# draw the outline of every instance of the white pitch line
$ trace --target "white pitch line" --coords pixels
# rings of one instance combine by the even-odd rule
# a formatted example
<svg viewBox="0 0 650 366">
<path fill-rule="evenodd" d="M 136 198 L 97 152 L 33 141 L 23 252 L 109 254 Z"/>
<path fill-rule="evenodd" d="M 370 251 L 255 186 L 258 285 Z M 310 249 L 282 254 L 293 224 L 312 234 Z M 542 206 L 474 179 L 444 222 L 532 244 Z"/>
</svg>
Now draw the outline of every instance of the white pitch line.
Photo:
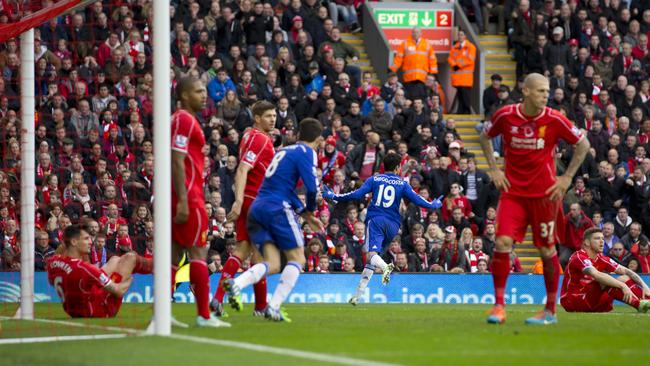
<svg viewBox="0 0 650 366">
<path fill-rule="evenodd" d="M 111 326 L 106 326 L 90 324 L 85 324 L 83 323 L 70 321 L 35 318 L 28 321 L 39 322 L 43 323 L 56 324 L 64 325 L 73 327 L 95 329 L 108 331 L 119 332 L 127 333 L 133 335 L 143 333 L 143 330 Z M 0 316 L 0 320 L 17 320 L 16 318 L 10 317 Z"/>
<path fill-rule="evenodd" d="M 15 344 L 23 344 L 36 343 L 53 342 L 70 341 L 89 340 L 112 339 L 118 338 L 122 338 L 127 336 L 127 334 L 105 334 L 103 335 L 89 335 L 67 336 L 54 336 L 44 337 L 22 338 L 0 339 L 0 345 Z"/>
<path fill-rule="evenodd" d="M 350 366 L 401 366 L 396 364 L 352 358 L 343 356 L 337 356 L 307 351 L 295 350 L 295 349 L 267 346 L 253 343 L 206 338 L 177 334 L 173 334 L 168 337 L 193 342 L 247 350 L 305 359 L 315 361 L 319 361 Z M 80 323 L 71 321 L 36 318 L 30 321 L 54 324 L 59 324 L 68 326 L 126 333 L 130 335 L 147 335 L 144 330 L 111 326 L 105 326 Z M 0 316 L 1 320 L 15 320 L 15 318 Z"/>
<path fill-rule="evenodd" d="M 275 354 L 279 355 L 305 359 L 312 361 L 319 361 L 341 365 L 356 366 L 400 366 L 395 364 L 353 358 L 342 356 L 337 356 L 307 351 L 261 345 L 252 343 L 214 339 L 177 334 L 173 334 L 169 337 L 173 338 L 198 343 L 235 348 L 252 351 Z"/>
</svg>

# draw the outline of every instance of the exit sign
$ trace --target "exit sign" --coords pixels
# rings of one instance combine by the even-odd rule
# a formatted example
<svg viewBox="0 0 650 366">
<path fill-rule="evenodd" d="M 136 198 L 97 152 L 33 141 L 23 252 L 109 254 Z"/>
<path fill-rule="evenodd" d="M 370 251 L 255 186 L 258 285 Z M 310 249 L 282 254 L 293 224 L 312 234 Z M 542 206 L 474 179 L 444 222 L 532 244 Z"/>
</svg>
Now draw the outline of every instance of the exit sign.
<svg viewBox="0 0 650 366">
<path fill-rule="evenodd" d="M 375 16 L 381 28 L 411 28 L 415 27 L 428 28 L 451 28 L 453 24 L 452 11 L 444 10 L 401 10 L 375 9 Z"/>
<path fill-rule="evenodd" d="M 395 49 L 410 36 L 413 28 L 419 26 L 422 30 L 422 37 L 428 41 L 433 47 L 436 52 L 448 52 L 452 46 L 451 37 L 451 29 L 454 24 L 453 19 L 454 14 L 452 10 L 440 9 L 427 10 L 389 9 L 374 9 L 373 14 L 379 26 L 393 48 Z"/>
</svg>

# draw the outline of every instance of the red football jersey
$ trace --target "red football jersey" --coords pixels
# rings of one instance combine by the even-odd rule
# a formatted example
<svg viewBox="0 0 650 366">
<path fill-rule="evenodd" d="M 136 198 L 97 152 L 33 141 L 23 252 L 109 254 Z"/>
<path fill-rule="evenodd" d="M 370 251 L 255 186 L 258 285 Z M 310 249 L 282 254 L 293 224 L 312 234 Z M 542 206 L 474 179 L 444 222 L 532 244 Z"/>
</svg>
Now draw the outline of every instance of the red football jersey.
<svg viewBox="0 0 650 366">
<path fill-rule="evenodd" d="M 172 149 L 185 154 L 185 183 L 187 190 L 189 208 L 204 207 L 205 203 L 204 194 L 204 180 L 203 175 L 205 160 L 205 156 L 203 153 L 203 148 L 205 144 L 205 139 L 203 131 L 198 121 L 195 117 L 185 110 L 180 109 L 172 115 L 171 129 L 172 131 Z M 172 197 L 173 207 L 175 208 L 177 200 L 176 192 L 172 183 Z"/>
<path fill-rule="evenodd" d="M 511 186 L 507 193 L 514 196 L 534 198 L 545 197 L 546 190 L 552 186 L 556 180 L 555 156 L 556 146 L 559 140 L 563 139 L 570 144 L 574 144 L 584 137 L 582 131 L 576 127 L 565 117 L 557 111 L 547 107 L 538 115 L 533 117 L 524 117 L 522 104 L 513 104 L 501 108 L 493 115 L 491 123 L 486 123 L 485 132 L 489 137 L 503 136 L 503 143 L 505 155 L 505 174 Z"/>
<path fill-rule="evenodd" d="M 245 133 L 241 141 L 239 154 L 240 160 L 240 164 L 244 163 L 252 167 L 248 174 L 244 194 L 246 198 L 255 199 L 262 183 L 267 169 L 270 164 L 275 152 L 270 136 L 255 128 L 250 128 Z"/>
<path fill-rule="evenodd" d="M 581 293 L 585 287 L 594 281 L 594 278 L 584 273 L 584 269 L 592 267 L 601 272 L 608 273 L 612 273 L 616 271 L 619 266 L 614 260 L 602 254 L 598 254 L 596 258 L 592 260 L 583 248 L 572 255 L 566 267 L 561 292 L 562 297 L 568 294 L 572 294 Z"/>
<path fill-rule="evenodd" d="M 93 317 L 104 311 L 103 309 L 96 309 L 92 306 L 98 303 L 98 299 L 106 297 L 107 292 L 102 289 L 112 282 L 109 276 L 102 270 L 91 264 L 78 259 L 60 255 L 55 255 L 48 259 L 47 264 L 48 280 L 50 284 L 54 286 L 63 303 L 64 310 L 71 316 L 76 317 Z"/>
</svg>

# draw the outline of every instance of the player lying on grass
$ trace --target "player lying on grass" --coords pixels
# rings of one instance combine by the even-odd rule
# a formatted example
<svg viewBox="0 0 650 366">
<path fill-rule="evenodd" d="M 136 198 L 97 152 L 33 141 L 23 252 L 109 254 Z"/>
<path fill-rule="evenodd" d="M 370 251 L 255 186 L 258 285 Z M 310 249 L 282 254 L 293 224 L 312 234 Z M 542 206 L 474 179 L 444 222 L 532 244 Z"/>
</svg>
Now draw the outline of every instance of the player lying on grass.
<svg viewBox="0 0 650 366">
<path fill-rule="evenodd" d="M 317 119 L 305 118 L 299 125 L 298 143 L 284 148 L 276 153 L 266 172 L 264 180 L 257 196 L 250 209 L 248 217 L 248 233 L 253 244 L 257 246 L 264 258 L 264 262 L 255 265 L 235 279 L 224 280 L 223 286 L 229 296 L 229 301 L 234 310 L 241 311 L 243 307 L 240 294 L 241 289 L 256 283 L 269 274 L 279 273 L 281 265 L 281 250 L 285 255 L 287 262 L 274 293 L 265 311 L 265 318 L 277 321 L 290 321 L 280 307 L 293 288 L 305 263 L 304 250 L 304 238 L 296 218 L 296 213 L 300 214 L 315 232 L 324 232 L 323 226 L 319 219 L 313 216 L 313 212 L 317 207 L 316 198 L 318 191 L 318 179 L 316 173 L 317 156 L 316 151 L 323 140 L 322 136 L 323 127 Z M 306 202 L 304 206 L 295 191 L 295 187 L 301 178 L 306 192 Z"/>
<path fill-rule="evenodd" d="M 603 255 L 604 241 L 604 236 L 601 230 L 596 228 L 592 228 L 585 231 L 582 248 L 571 256 L 567 265 L 561 291 L 560 305 L 568 312 L 608 312 L 612 310 L 614 300 L 619 300 L 631 306 L 644 313 L 650 309 L 650 289 L 637 273 L 617 263 L 609 257 Z M 615 273 L 622 276 L 615 278 L 607 273 Z"/>
<path fill-rule="evenodd" d="M 376 268 L 382 270 L 382 284 L 387 284 L 390 280 L 390 275 L 394 268 L 393 264 L 388 264 L 382 259 L 380 254 L 398 234 L 400 228 L 401 218 L 399 210 L 402 198 L 407 199 L 419 206 L 431 209 L 439 209 L 442 205 L 439 197 L 430 203 L 414 192 L 410 184 L 400 178 L 400 167 L 401 157 L 394 153 L 389 153 L 384 158 L 383 163 L 386 174 L 377 174 L 366 180 L 358 190 L 344 194 L 334 194 L 328 187 L 324 186 L 323 197 L 336 202 L 357 201 L 363 199 L 368 193 L 372 193 L 372 198 L 368 208 L 365 222 L 366 226 L 366 242 L 363 249 L 368 260 L 363 271 L 355 294 L 349 301 L 352 305 L 356 305 L 366 288 Z"/>
<path fill-rule="evenodd" d="M 141 257 L 132 252 L 126 254 L 120 257 L 116 256 L 110 258 L 106 264 L 100 269 L 85 260 L 89 256 L 91 249 L 91 238 L 87 227 L 83 225 L 71 225 L 64 230 L 63 243 L 57 254 L 47 260 L 48 282 L 54 286 L 63 304 L 64 311 L 72 317 L 81 318 L 101 318 L 114 317 L 120 309 L 122 298 L 133 281 L 132 273 L 148 274 L 152 272 L 152 260 Z"/>
</svg>

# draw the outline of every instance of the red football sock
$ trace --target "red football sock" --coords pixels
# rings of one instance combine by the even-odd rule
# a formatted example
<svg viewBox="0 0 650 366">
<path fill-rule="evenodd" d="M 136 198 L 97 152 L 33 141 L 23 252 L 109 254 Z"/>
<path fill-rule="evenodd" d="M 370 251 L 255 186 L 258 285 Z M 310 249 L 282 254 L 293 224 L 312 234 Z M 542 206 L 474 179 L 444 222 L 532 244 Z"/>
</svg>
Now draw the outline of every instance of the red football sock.
<svg viewBox="0 0 650 366">
<path fill-rule="evenodd" d="M 207 265 L 204 260 L 190 260 L 190 284 L 196 300 L 198 315 L 199 315 L 206 319 L 210 318 L 209 301 L 209 275 Z"/>
<path fill-rule="evenodd" d="M 178 266 L 171 265 L 171 293 L 173 298 L 173 296 L 175 291 L 176 279 L 176 274 L 178 270 Z"/>
<path fill-rule="evenodd" d="M 494 252 L 494 257 L 492 263 L 492 271 L 495 293 L 495 305 L 505 306 L 504 297 L 505 289 L 508 276 L 510 269 L 510 252 Z"/>
<path fill-rule="evenodd" d="M 145 258 L 141 256 L 136 256 L 136 263 L 134 268 L 133 273 L 144 274 L 149 274 L 153 272 L 153 260 L 148 258 Z"/>
<path fill-rule="evenodd" d="M 543 264 L 543 272 L 545 284 L 547 295 L 547 299 L 545 309 L 555 314 L 556 310 L 557 293 L 559 281 L 560 273 L 560 265 L 559 260 L 557 254 L 555 254 L 550 258 L 542 258 Z"/>
<path fill-rule="evenodd" d="M 221 277 L 219 281 L 219 284 L 214 296 L 218 301 L 218 302 L 222 304 L 225 293 L 222 285 L 221 285 L 223 281 L 234 277 L 235 274 L 241 266 L 241 259 L 234 255 L 231 255 L 228 259 L 224 265 L 222 270 Z"/>
<path fill-rule="evenodd" d="M 610 296 L 617 300 L 624 302 L 623 299 L 623 291 L 617 288 L 609 288 L 608 292 Z M 638 297 L 634 296 L 629 302 L 625 302 L 629 305 L 637 309 L 638 309 L 639 305 L 640 305 L 640 301 Z"/>
<path fill-rule="evenodd" d="M 644 299 L 643 293 L 643 289 L 631 279 L 625 282 L 626 284 L 634 294 L 636 296 L 640 299 Z"/>
<path fill-rule="evenodd" d="M 255 301 L 255 310 L 264 310 L 267 305 L 267 281 L 265 275 L 261 280 L 254 284 L 253 289 L 254 287 Z"/>
</svg>

